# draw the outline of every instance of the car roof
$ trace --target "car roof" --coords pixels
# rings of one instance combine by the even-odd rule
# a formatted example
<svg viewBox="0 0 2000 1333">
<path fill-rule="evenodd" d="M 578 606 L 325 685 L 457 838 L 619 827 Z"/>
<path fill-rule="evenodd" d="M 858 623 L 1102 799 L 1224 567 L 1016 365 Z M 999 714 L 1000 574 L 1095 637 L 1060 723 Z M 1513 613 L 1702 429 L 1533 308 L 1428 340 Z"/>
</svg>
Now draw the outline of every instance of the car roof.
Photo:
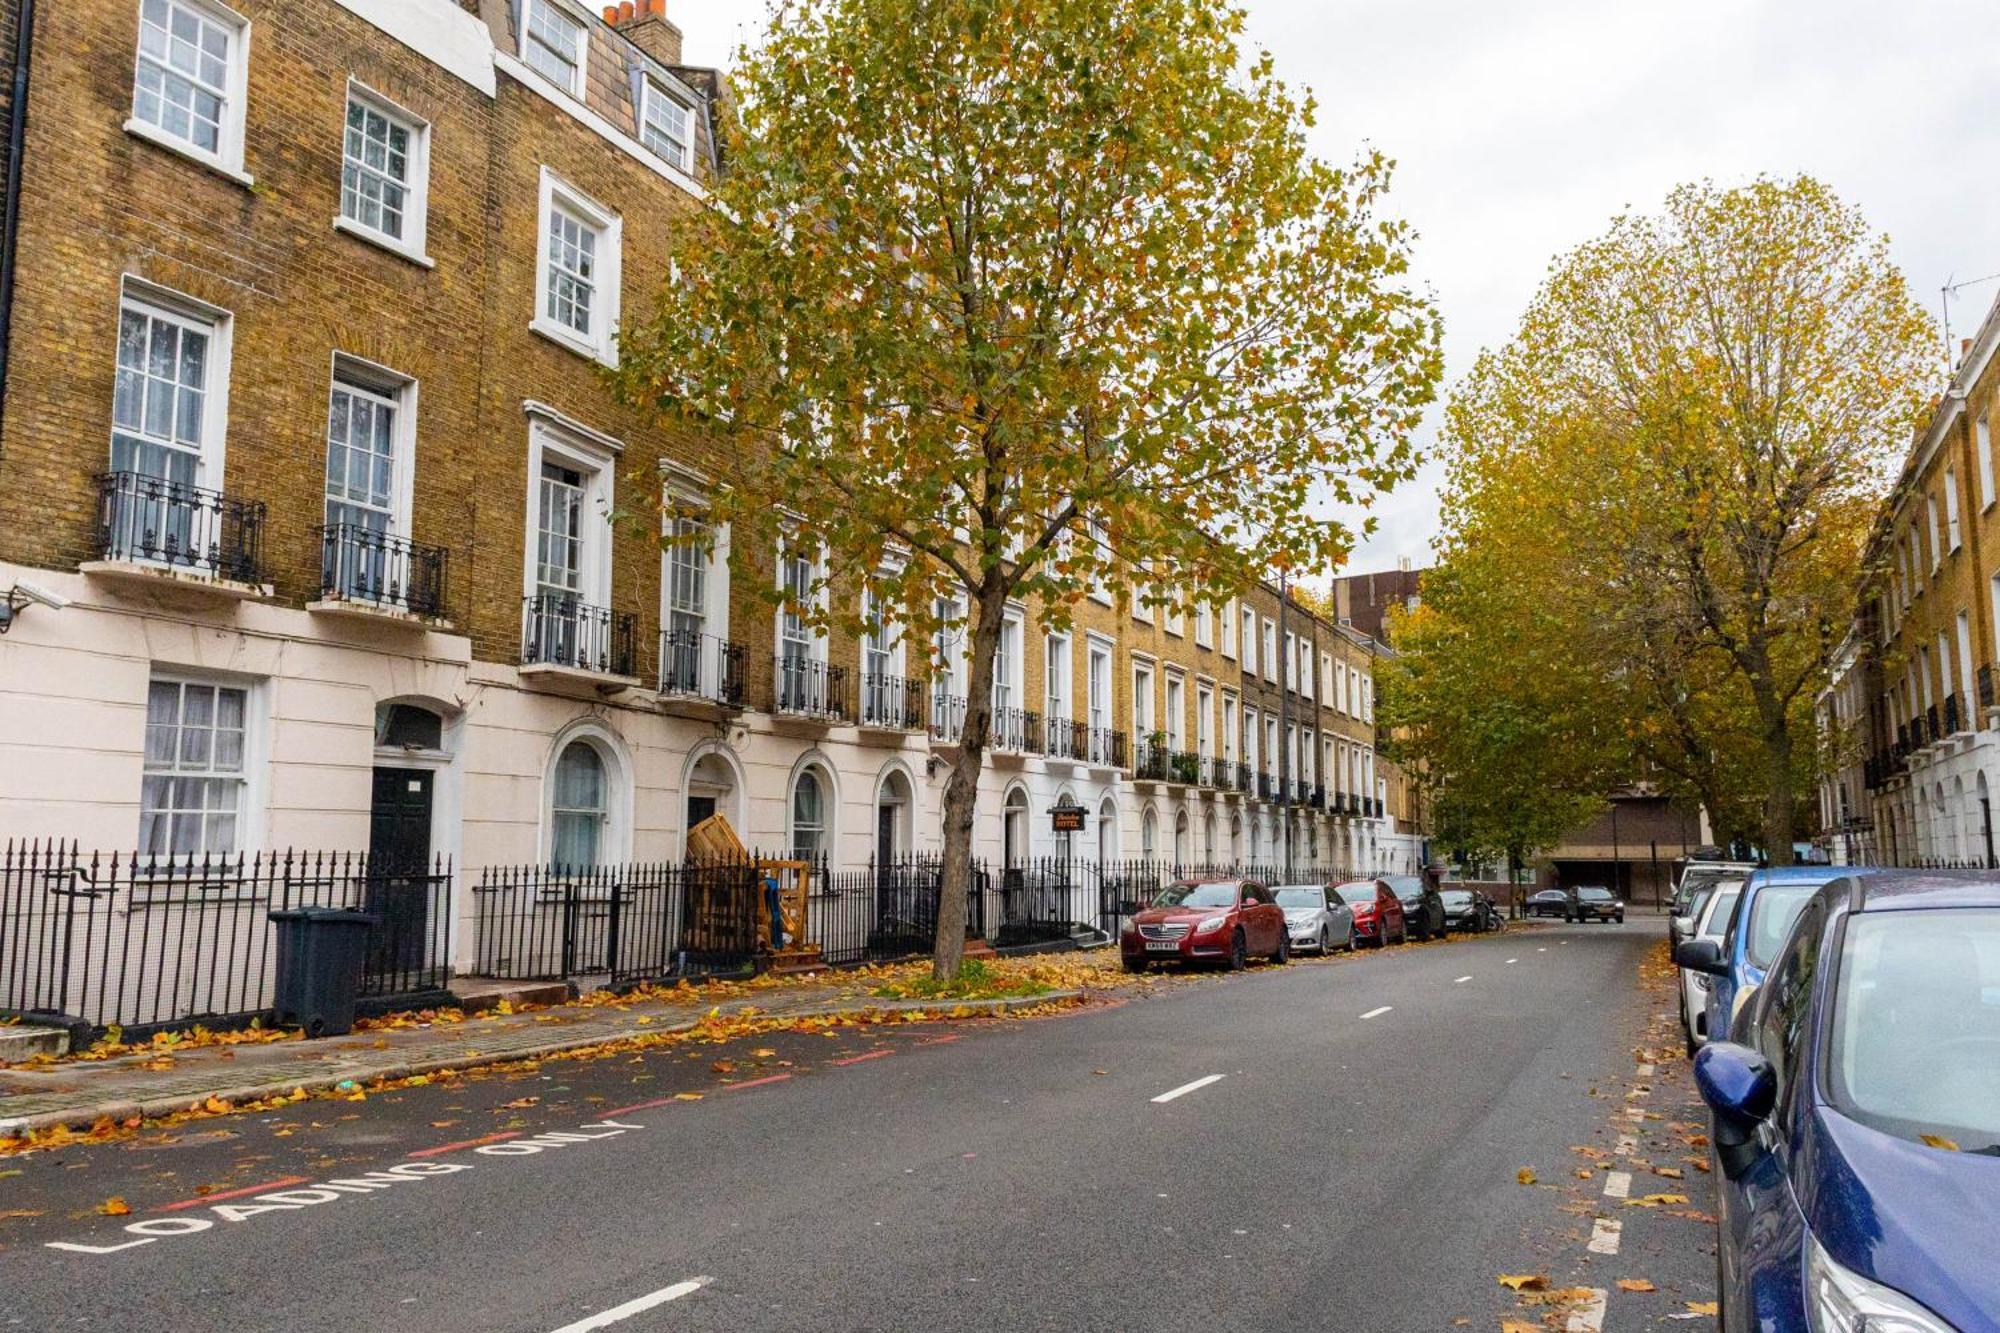
<svg viewBox="0 0 2000 1333">
<path fill-rule="evenodd" d="M 1860 892 L 1859 910 L 1865 912 L 1955 907 L 2000 907 L 2000 871 L 1878 871 L 1856 879 Z"/>
<path fill-rule="evenodd" d="M 1820 864 L 1760 868 L 1751 873 L 1746 883 L 1746 889 L 1753 889 L 1769 884 L 1824 884 L 1840 878 L 1877 874 L 1876 868 L 1859 866 L 1835 866 Z"/>
</svg>

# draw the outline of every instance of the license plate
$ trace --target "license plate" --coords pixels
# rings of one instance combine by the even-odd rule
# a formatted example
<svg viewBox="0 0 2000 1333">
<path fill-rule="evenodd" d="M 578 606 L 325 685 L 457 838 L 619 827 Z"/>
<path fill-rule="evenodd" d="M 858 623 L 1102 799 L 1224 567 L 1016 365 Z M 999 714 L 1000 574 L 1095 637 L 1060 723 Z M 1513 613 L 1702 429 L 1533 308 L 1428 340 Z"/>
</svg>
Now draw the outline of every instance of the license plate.
<svg viewBox="0 0 2000 1333">
<path fill-rule="evenodd" d="M 1178 941 L 1158 940 L 1146 941 L 1145 947 L 1148 952 L 1179 952 L 1180 945 Z"/>
</svg>

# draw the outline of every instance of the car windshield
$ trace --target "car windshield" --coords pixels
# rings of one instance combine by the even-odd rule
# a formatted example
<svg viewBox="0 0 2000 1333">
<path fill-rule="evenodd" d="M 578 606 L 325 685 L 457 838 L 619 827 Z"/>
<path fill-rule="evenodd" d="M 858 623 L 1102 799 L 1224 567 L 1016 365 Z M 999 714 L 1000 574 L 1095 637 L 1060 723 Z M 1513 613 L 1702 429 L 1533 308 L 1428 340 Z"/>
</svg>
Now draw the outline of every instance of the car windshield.
<svg viewBox="0 0 2000 1333">
<path fill-rule="evenodd" d="M 1710 884 L 1703 884 L 1674 908 L 1674 915 L 1699 919 L 1707 902 L 1712 895 L 1714 886 Z"/>
<path fill-rule="evenodd" d="M 1719 939 L 1723 936 L 1741 891 L 1741 884 L 1729 884 L 1724 886 L 1711 895 L 1700 918 L 1697 933 L 1699 937 Z"/>
<path fill-rule="evenodd" d="M 1469 891 L 1459 890 L 1443 890 L 1441 896 L 1446 905 L 1452 907 L 1463 907 L 1469 905 L 1472 901 L 1472 895 Z"/>
<path fill-rule="evenodd" d="M 1594 901 L 1610 901 L 1612 896 L 1609 890 L 1601 887 L 1582 887 L 1577 890 L 1578 897 L 1583 900 Z"/>
<path fill-rule="evenodd" d="M 1847 923 L 1831 1035 L 1829 1093 L 1840 1110 L 1882 1131 L 1941 1147 L 2000 1155 L 2000 909 L 1945 909 L 1860 913 Z"/>
<path fill-rule="evenodd" d="M 1699 910 L 1698 895 L 1704 893 L 1730 873 L 1725 867 L 1691 867 L 1684 876 L 1677 893 L 1677 914 L 1689 915 Z"/>
<path fill-rule="evenodd" d="M 1800 911 L 1822 885 L 1818 882 L 1769 884 L 1760 887 L 1750 902 L 1746 951 L 1749 962 L 1757 968 L 1767 970 L 1783 944 Z"/>
<path fill-rule="evenodd" d="M 1310 909 L 1325 906 L 1325 889 L 1316 885 L 1301 886 L 1279 886 L 1274 889 L 1277 901 L 1283 907 L 1293 909 Z"/>
<path fill-rule="evenodd" d="M 1337 887 L 1336 891 L 1343 901 L 1351 905 L 1372 904 L 1376 899 L 1377 891 L 1373 882 L 1364 881 L 1343 884 Z"/>
<path fill-rule="evenodd" d="M 1193 883 L 1184 882 L 1172 884 L 1161 890 L 1154 905 L 1166 907 L 1213 908 L 1229 907 L 1237 902 L 1238 886 L 1234 881 Z"/>
</svg>

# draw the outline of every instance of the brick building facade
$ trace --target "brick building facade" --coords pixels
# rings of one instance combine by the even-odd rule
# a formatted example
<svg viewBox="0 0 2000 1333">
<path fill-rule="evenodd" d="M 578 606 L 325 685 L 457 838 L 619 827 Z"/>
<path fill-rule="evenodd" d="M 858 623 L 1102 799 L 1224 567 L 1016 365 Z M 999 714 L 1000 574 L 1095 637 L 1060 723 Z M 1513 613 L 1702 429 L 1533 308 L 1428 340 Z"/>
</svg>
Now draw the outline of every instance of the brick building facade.
<svg viewBox="0 0 2000 1333">
<path fill-rule="evenodd" d="M 716 471 L 713 440 L 664 428 L 613 403 L 600 380 L 621 323 L 644 319 L 675 221 L 701 206 L 714 172 L 715 72 L 683 64 L 678 31 L 651 3 L 621 21 L 557 0 L 77 0 L 38 10 L 0 477 L 0 589 L 26 582 L 68 605 L 24 604 L 0 644 L 0 833 L 159 853 L 292 847 L 450 854 L 465 868 L 574 858 L 670 860 L 693 822 L 719 811 L 755 846 L 821 853 L 843 863 L 933 849 L 962 676 L 951 646 L 806 635 L 749 592 L 741 563 L 773 568 L 781 552 L 661 550 L 657 501 L 664 490 L 695 501 Z M 1334 867 L 1413 870 L 1424 851 L 1402 789 L 1373 756 L 1372 640 L 1267 591 L 1176 617 L 1111 588 L 1052 636 L 1027 607 L 1011 624 L 978 852 L 996 863 L 1054 852 L 1049 806 L 1084 805 L 1096 856 L 1274 862 L 1289 828 L 1294 860 Z"/>
</svg>

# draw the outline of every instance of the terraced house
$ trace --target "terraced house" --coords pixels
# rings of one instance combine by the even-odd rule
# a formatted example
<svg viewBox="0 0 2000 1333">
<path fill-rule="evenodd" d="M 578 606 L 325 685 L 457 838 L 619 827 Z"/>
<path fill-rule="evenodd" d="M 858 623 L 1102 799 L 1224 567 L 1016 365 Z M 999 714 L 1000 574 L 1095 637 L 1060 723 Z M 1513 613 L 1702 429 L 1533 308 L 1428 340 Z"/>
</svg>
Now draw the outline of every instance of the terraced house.
<svg viewBox="0 0 2000 1333">
<path fill-rule="evenodd" d="M 676 862 L 689 827 L 720 812 L 752 847 L 847 865 L 883 864 L 937 847 L 943 748 L 955 743 L 965 689 L 957 643 L 909 643 L 886 623 L 858 639 L 817 634 L 732 579 L 730 534 L 664 552 L 648 520 L 663 493 L 698 503 L 714 472 L 714 442 L 664 429 L 613 404 L 599 374 L 667 271 L 663 245 L 717 172 L 718 73 L 688 64 L 661 0 L 600 11 L 551 0 L 69 0 L 30 7 L 19 189 L 0 452 L 0 591 L 14 589 L 0 653 L 0 832 L 137 852 L 143 866 L 203 854 L 367 853 L 377 867 L 452 864 L 418 922 L 457 971 L 480 969 L 481 883 L 497 868 Z M 1179 616 L 1149 612 L 1129 588 L 1102 588 L 1067 632 L 1050 633 L 1022 607 L 996 667 L 996 723 L 980 855 L 1002 869 L 1043 857 L 1273 862 L 1413 869 L 1423 848 L 1373 740 L 1373 640 L 1267 592 Z M 770 556 L 802 588 L 825 557 L 803 546 Z M 1051 806 L 1083 808 L 1085 832 L 1054 834 Z"/>
<path fill-rule="evenodd" d="M 1947 390 L 1912 447 L 1892 496 L 1874 528 L 1856 625 L 1837 657 L 1834 679 L 1819 700 L 1819 726 L 1834 755 L 1819 792 L 1825 845 L 1836 859 L 1860 863 L 1995 862 L 1996 846 L 1991 794 L 2000 787 L 2000 720 L 1993 681 L 2000 650 L 2000 464 L 1994 453 L 1994 424 L 2000 416 L 2000 304 L 1995 304 L 1975 337 L 1965 341 Z"/>
</svg>

